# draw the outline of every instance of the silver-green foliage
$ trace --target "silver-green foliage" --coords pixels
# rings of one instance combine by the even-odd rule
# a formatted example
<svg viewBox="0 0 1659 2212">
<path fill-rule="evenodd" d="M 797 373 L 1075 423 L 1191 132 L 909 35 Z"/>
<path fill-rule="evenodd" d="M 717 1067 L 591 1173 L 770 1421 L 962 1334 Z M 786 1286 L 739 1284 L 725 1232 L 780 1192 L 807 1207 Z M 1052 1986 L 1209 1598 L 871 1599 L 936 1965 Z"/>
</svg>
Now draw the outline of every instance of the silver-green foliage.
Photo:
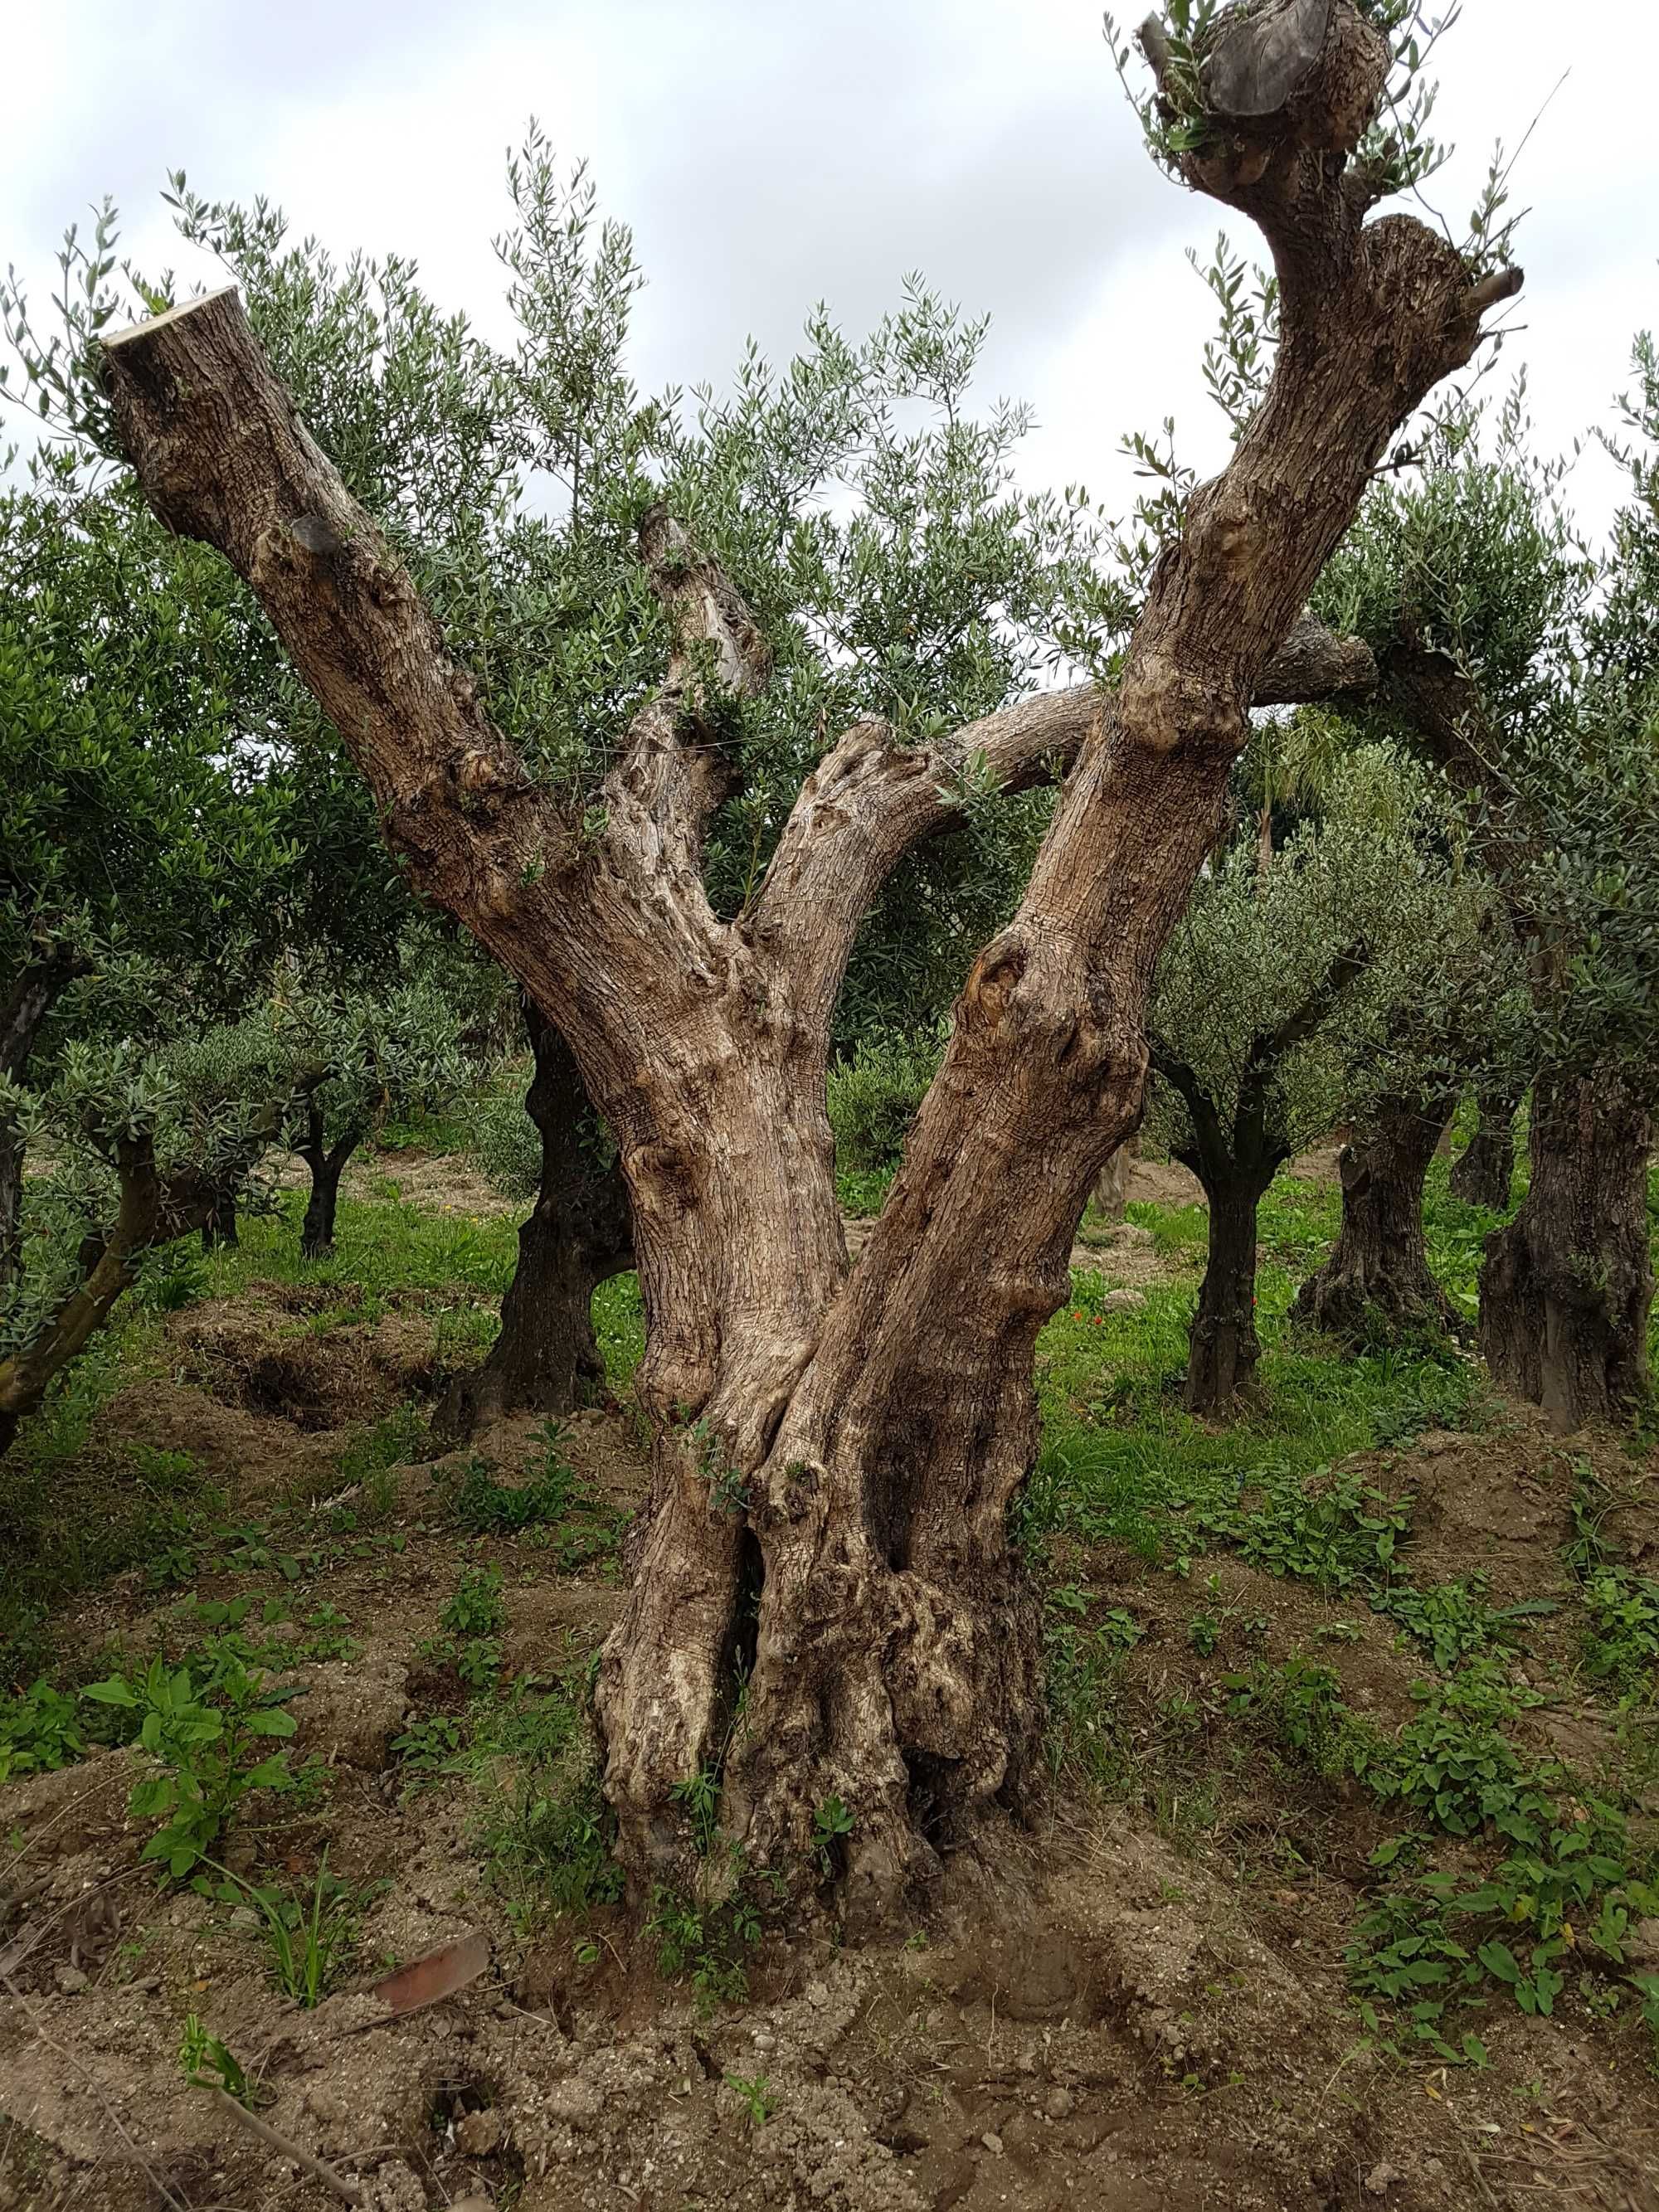
<svg viewBox="0 0 1659 2212">
<path fill-rule="evenodd" d="M 1231 1128 L 1248 1088 L 1267 1075 L 1260 1093 L 1272 1149 L 1287 1156 L 1318 1139 L 1380 1088 L 1423 1080 L 1410 1015 L 1430 995 L 1464 990 L 1490 903 L 1489 887 L 1446 847 L 1425 780 L 1397 752 L 1363 747 L 1337 767 L 1321 812 L 1297 830 L 1264 869 L 1254 836 L 1231 842 L 1203 874 L 1158 965 L 1149 1028 L 1164 1054 L 1191 1070 L 1203 1095 Z M 1183 1155 L 1196 1146 L 1189 1110 L 1168 1079 L 1155 1076 L 1148 1097 L 1152 1135 Z"/>
</svg>

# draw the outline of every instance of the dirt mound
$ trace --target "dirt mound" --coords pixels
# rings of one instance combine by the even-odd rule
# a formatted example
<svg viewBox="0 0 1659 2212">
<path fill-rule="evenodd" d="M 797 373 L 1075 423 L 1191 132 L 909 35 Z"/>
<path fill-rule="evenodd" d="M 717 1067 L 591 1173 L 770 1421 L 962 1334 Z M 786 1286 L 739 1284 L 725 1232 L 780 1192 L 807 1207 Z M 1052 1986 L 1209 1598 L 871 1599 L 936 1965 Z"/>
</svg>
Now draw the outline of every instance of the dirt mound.
<svg viewBox="0 0 1659 2212">
<path fill-rule="evenodd" d="M 294 1317 L 315 1310 L 316 1286 L 256 1285 L 239 1301 L 211 1301 L 187 1310 L 174 1319 L 171 1333 L 185 1354 L 185 1372 L 222 1403 L 283 1420 L 304 1431 L 333 1430 L 386 1413 L 411 1399 L 432 1395 L 439 1380 L 430 1326 L 415 1316 L 393 1311 L 374 1323 L 337 1323 L 321 1334 Z M 338 1289 L 326 1304 L 338 1307 Z"/>
</svg>

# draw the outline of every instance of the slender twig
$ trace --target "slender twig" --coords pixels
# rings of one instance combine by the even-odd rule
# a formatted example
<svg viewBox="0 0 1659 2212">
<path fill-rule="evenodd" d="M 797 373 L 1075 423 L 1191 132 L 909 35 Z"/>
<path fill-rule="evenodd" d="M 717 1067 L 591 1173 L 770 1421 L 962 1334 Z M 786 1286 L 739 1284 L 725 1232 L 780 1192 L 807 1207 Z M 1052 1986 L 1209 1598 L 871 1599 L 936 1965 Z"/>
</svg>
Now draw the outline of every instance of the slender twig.
<svg viewBox="0 0 1659 2212">
<path fill-rule="evenodd" d="M 218 2106 L 267 2144 L 301 2166 L 345 2203 L 361 2206 L 364 2201 L 362 2189 L 332 2166 L 309 2152 L 217 2087 L 210 2087 L 210 2094 Z"/>
</svg>

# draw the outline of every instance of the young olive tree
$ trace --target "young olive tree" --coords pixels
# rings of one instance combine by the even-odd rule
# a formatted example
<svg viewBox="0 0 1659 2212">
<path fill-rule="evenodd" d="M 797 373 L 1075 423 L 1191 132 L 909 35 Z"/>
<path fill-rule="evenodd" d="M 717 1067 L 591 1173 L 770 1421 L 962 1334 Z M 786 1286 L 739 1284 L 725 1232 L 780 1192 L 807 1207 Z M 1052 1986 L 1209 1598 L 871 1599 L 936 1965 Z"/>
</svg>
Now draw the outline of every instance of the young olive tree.
<svg viewBox="0 0 1659 2212">
<path fill-rule="evenodd" d="M 269 957 L 290 854 L 280 806 L 237 753 L 238 726 L 215 665 L 215 653 L 233 657 L 223 567 L 157 528 L 128 489 L 96 490 L 58 458 L 45 457 L 27 483 L 0 495 L 0 1077 L 13 1100 L 49 1086 L 66 1040 L 155 1038 L 234 1011 Z M 20 1108 L 0 1111 L 0 1292 L 21 1267 L 26 1146 Z"/>
<path fill-rule="evenodd" d="M 1346 1039 L 1346 1073 L 1340 1118 L 1349 1133 L 1339 1158 L 1342 1205 L 1338 1241 L 1328 1259 L 1299 1289 L 1292 1310 L 1294 1318 L 1360 1346 L 1465 1328 L 1465 1322 L 1437 1284 L 1428 1264 L 1424 1214 L 1427 1173 L 1462 1091 L 1498 1060 L 1518 1010 L 1505 1001 L 1505 974 L 1494 958 L 1506 935 L 1492 887 L 1480 869 L 1431 867 L 1401 888 L 1401 920 L 1386 967 L 1366 1005 L 1367 1021 Z"/>
<path fill-rule="evenodd" d="M 1365 1135 L 1344 1155 L 1344 1227 L 1336 1255 L 1297 1299 L 1297 1314 L 1322 1326 L 1350 1323 L 1349 1304 L 1364 1308 L 1375 1290 L 1362 1254 L 1375 1206 L 1361 1163 L 1372 1157 L 1405 1078 L 1421 1088 L 1425 1066 L 1407 1044 L 1425 1000 L 1457 998 L 1479 954 L 1485 891 L 1449 863 L 1409 763 L 1378 748 L 1351 753 L 1330 780 L 1322 809 L 1285 837 L 1264 870 L 1259 822 L 1249 823 L 1201 879 L 1160 961 L 1148 1024 L 1153 1073 L 1152 1115 L 1159 1136 L 1202 1182 L 1209 1204 L 1209 1262 L 1193 1327 L 1186 1400 L 1189 1411 L 1222 1411 L 1252 1374 L 1261 1352 L 1255 1323 L 1257 1208 L 1275 1175 L 1290 1158 L 1340 1121 L 1356 1121 Z M 1413 1248 L 1431 1310 L 1439 1311 L 1424 1257 L 1419 1173 L 1414 1225 L 1408 1209 L 1389 1225 L 1404 1241 L 1405 1258 L 1389 1249 L 1382 1264 L 1404 1278 Z"/>
<path fill-rule="evenodd" d="M 13 1271 L 0 1293 L 0 1455 L 10 1448 L 24 1419 L 39 1410 L 52 1382 L 85 1349 L 153 1254 L 202 1227 L 227 1183 L 243 1184 L 278 1137 L 293 1095 L 320 1073 L 244 1024 L 151 1051 L 131 1042 L 71 1041 L 58 1056 L 50 1085 L 35 1091 L 0 1082 L 0 1105 L 27 1141 L 44 1140 L 52 1158 L 49 1171 L 31 1179 Z"/>
<path fill-rule="evenodd" d="M 459 1046 L 456 1008 L 437 988 L 418 978 L 376 992 L 356 991 L 287 1001 L 273 1011 L 272 1021 L 296 1040 L 297 1049 L 321 1072 L 297 1099 L 286 1133 L 292 1147 L 310 1170 L 311 1188 L 301 1227 L 301 1254 L 312 1259 L 331 1253 L 340 1182 L 345 1167 L 361 1146 L 389 1119 L 437 1108 L 454 1098 L 466 1085 L 471 1071 Z"/>
<path fill-rule="evenodd" d="M 1038 1637 L 1007 1525 L 1035 1453 L 1034 1341 L 1066 1291 L 1072 1235 L 1101 1164 L 1139 1120 L 1151 975 L 1215 834 L 1228 772 L 1311 589 L 1398 427 L 1479 345 L 1483 315 L 1519 288 L 1515 271 L 1474 264 L 1413 216 L 1371 211 L 1421 173 L 1403 9 L 1382 0 L 1296 0 L 1271 12 L 1204 9 L 1142 33 L 1155 80 L 1147 124 L 1171 172 L 1260 225 L 1276 261 L 1283 327 L 1267 393 L 1221 474 L 1191 496 L 1110 682 L 1033 694 L 1073 538 L 1064 508 L 1015 498 L 1000 430 L 937 398 L 935 318 L 896 319 L 852 362 L 828 327 L 786 375 L 760 372 L 693 423 L 618 406 L 635 441 L 558 468 L 569 501 L 605 510 L 601 590 L 566 596 L 556 532 L 512 508 L 481 516 L 477 562 L 450 580 L 413 564 L 395 514 L 358 491 L 293 364 L 270 359 L 234 289 L 172 306 L 122 332 L 101 322 L 100 386 L 65 377 L 95 430 L 106 392 L 115 435 L 169 526 L 215 544 L 256 593 L 376 799 L 417 887 L 475 931 L 565 1038 L 620 1150 L 648 1324 L 639 1391 L 654 1433 L 654 1490 L 629 1601 L 602 1656 L 596 1702 L 621 1857 L 641 1887 L 693 1870 L 683 1786 L 725 1750 L 720 1818 L 752 1865 L 812 1889 L 814 1809 L 837 1797 L 851 1816 L 842 1883 L 848 1914 L 892 1911 L 949 1850 L 982 1847 L 1029 1797 L 1041 1738 Z M 859 927 L 904 856 L 991 794 L 1012 793 L 1066 776 L 1023 896 L 971 966 L 944 1056 L 879 1222 L 850 1277 L 836 1198 L 824 1090 L 836 1004 Z M 583 335 L 533 206 L 509 252 L 525 343 L 491 417 L 519 485 L 568 431 L 538 396 Z M 956 603 L 895 652 L 858 653 L 860 607 L 898 609 L 930 566 L 957 571 Z M 897 394 L 935 402 L 939 462 L 914 526 L 897 528 L 883 504 L 908 469 Z M 986 602 L 974 558 L 988 514 L 1011 512 L 1030 549 L 1031 594 Z M 952 707 L 913 712 L 913 678 L 944 668 Z M 1305 690 L 1321 664 L 1304 630 L 1295 659 Z M 492 628 L 513 593 L 524 620 Z"/>
</svg>

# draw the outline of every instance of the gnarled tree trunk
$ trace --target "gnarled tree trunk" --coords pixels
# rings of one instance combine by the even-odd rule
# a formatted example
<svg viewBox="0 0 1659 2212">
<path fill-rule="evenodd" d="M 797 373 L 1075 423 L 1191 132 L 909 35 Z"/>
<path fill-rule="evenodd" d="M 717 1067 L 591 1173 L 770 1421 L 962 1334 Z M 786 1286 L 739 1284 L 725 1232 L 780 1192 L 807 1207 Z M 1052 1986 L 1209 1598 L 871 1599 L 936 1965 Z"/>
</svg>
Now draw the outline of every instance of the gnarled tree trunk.
<svg viewBox="0 0 1659 2212">
<path fill-rule="evenodd" d="M 574 1058 L 559 1034 L 531 1002 L 525 1008 L 536 1068 L 524 1103 L 541 1144 L 540 1184 L 535 1205 L 520 1229 L 518 1264 L 502 1302 L 500 1334 L 483 1364 L 455 1378 L 434 1425 L 447 1436 L 463 1437 L 514 1412 L 562 1413 L 590 1401 L 604 1385 L 605 1370 L 592 1324 L 592 1297 L 599 1285 L 634 1265 L 633 1243 L 625 1184 L 617 1164 L 596 1158 L 587 1140 L 595 1126 Z"/>
<path fill-rule="evenodd" d="M 1269 392 L 1219 479 L 1198 489 L 1155 573 L 1115 696 L 1084 688 L 1024 702 L 940 742 L 913 746 L 877 722 L 847 733 L 805 781 L 755 903 L 729 924 L 712 911 L 700 869 L 703 824 L 728 784 L 702 672 L 741 695 L 766 682 L 765 657 L 742 602 L 665 514 L 647 518 L 641 550 L 678 638 L 665 685 L 626 732 L 586 838 L 489 721 L 386 542 L 298 424 L 231 295 L 216 294 L 106 343 L 116 419 L 155 509 L 173 527 L 216 544 L 250 582 L 375 793 L 416 884 L 476 932 L 563 1034 L 619 1146 L 648 1327 L 640 1389 L 654 1430 L 652 1514 L 628 1607 L 604 1649 L 596 1698 L 620 1854 L 638 1887 L 698 1873 L 679 1789 L 725 1751 L 721 1821 L 748 1866 L 815 1888 L 814 1813 L 834 1796 L 852 1817 L 841 1878 L 846 1912 L 892 1911 L 949 1850 L 985 1845 L 1027 1802 L 1042 1716 L 1036 1622 L 1008 1538 L 1008 1514 L 1036 1455 L 1035 1338 L 1067 1291 L 1070 1243 L 1100 1166 L 1137 1123 L 1146 1059 L 1141 1029 L 1153 963 L 1212 841 L 1252 700 L 1364 679 L 1363 658 L 1328 653 L 1297 617 L 1395 430 L 1435 381 L 1470 358 L 1484 309 L 1516 289 L 1513 276 L 1477 283 L 1447 244 L 1409 218 L 1364 222 L 1378 187 L 1345 161 L 1378 103 L 1388 65 L 1383 40 L 1346 0 L 1334 0 L 1328 35 L 1272 114 L 1228 124 L 1185 161 L 1189 181 L 1261 222 L 1279 268 L 1284 324 Z M 911 843 L 961 821 L 963 767 L 975 759 L 1007 789 L 1026 787 L 1075 762 L 1018 915 L 978 957 L 884 1212 L 848 1278 L 823 1098 L 830 1020 L 853 938 L 878 887 Z M 734 1661 L 751 1658 L 738 1727 Z"/>
<path fill-rule="evenodd" d="M 1564 1434 L 1593 1421 L 1626 1419 L 1649 1388 L 1648 1323 L 1655 1291 L 1647 1209 L 1647 1170 L 1655 1138 L 1651 1117 L 1612 1073 L 1583 1081 L 1540 1078 L 1534 1090 L 1529 1137 L 1531 1180 L 1527 1199 L 1513 1222 L 1488 1239 L 1480 1282 L 1480 1347 L 1499 1386 L 1540 1407 Z"/>
<path fill-rule="evenodd" d="M 1427 1261 L 1424 1220 L 1424 1192 L 1427 1172 L 1451 1114 L 1452 1102 L 1392 1098 L 1382 1101 L 1366 1132 L 1344 1146 L 1339 1158 L 1343 1203 L 1339 1238 L 1328 1262 L 1302 1285 L 1292 1307 L 1292 1318 L 1358 1345 L 1428 1330 L 1462 1330 L 1465 1325 L 1433 1278 Z"/>
<path fill-rule="evenodd" d="M 1462 1202 L 1494 1212 L 1508 1212 L 1510 1205 L 1516 1159 L 1514 1124 L 1520 1103 L 1519 1093 L 1494 1090 L 1477 1093 L 1477 1127 L 1450 1171 L 1449 1184 L 1451 1195 Z"/>
</svg>

